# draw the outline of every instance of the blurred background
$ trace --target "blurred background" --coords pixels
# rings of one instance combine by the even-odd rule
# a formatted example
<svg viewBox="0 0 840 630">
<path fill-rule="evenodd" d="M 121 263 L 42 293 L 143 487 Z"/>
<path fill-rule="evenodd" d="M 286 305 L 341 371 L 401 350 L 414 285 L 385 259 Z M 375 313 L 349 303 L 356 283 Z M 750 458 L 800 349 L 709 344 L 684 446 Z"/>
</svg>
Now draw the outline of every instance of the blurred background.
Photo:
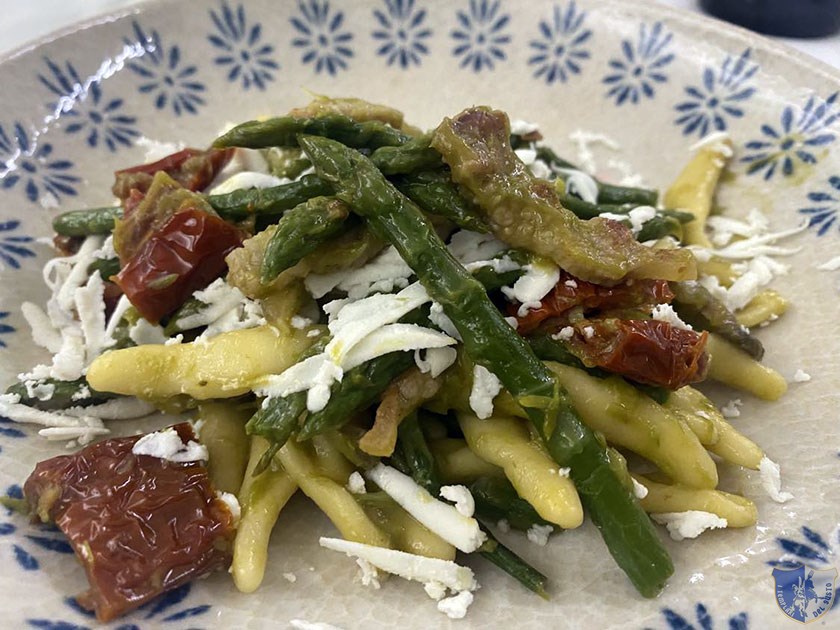
<svg viewBox="0 0 840 630">
<path fill-rule="evenodd" d="M 714 15 L 724 18 L 756 31 L 772 34 L 771 39 L 781 41 L 840 69 L 840 0 L 646 0 L 682 9 Z M 52 32 L 109 12 L 127 12 L 143 4 L 145 0 L 25 0 L 0 0 L 0 57 Z M 792 38 L 791 35 L 810 35 L 808 39 Z"/>
</svg>

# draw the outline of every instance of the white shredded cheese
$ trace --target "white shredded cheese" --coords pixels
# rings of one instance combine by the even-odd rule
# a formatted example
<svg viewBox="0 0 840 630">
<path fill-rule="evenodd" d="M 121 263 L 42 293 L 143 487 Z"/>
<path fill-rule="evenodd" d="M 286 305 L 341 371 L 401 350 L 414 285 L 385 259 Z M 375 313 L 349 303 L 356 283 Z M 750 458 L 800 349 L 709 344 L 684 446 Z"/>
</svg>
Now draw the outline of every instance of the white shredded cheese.
<svg viewBox="0 0 840 630">
<path fill-rule="evenodd" d="M 574 195 L 586 202 L 594 204 L 597 203 L 598 193 L 598 186 L 594 179 L 588 174 L 582 171 L 576 169 L 560 168 L 555 168 L 556 171 L 566 176 L 565 184 L 566 190 L 569 194 Z"/>
<path fill-rule="evenodd" d="M 237 527 L 241 517 L 241 506 L 236 496 L 227 492 L 217 492 L 217 498 L 225 504 L 229 510 L 232 516 L 234 527 Z"/>
<path fill-rule="evenodd" d="M 721 412 L 724 417 L 731 418 L 740 417 L 740 411 L 739 407 L 742 405 L 742 401 L 739 399 L 732 399 L 725 405 L 721 408 Z"/>
<path fill-rule="evenodd" d="M 451 619 L 461 619 L 465 617 L 469 606 L 473 601 L 474 595 L 469 591 L 463 591 L 453 596 L 446 598 L 440 600 L 437 605 L 438 610 L 446 614 Z"/>
<path fill-rule="evenodd" d="M 620 145 L 613 139 L 602 133 L 589 131 L 581 129 L 576 129 L 569 134 L 570 140 L 575 144 L 577 151 L 577 162 L 587 173 L 594 174 L 597 170 L 597 164 L 591 147 L 596 144 L 600 144 L 611 150 L 616 151 L 621 149 Z"/>
<path fill-rule="evenodd" d="M 441 487 L 439 493 L 441 497 L 455 504 L 456 510 L 462 515 L 466 517 L 473 517 L 475 509 L 475 504 L 473 496 L 467 487 L 463 485 L 448 485 Z"/>
<path fill-rule="evenodd" d="M 526 534 L 529 541 L 539 546 L 545 546 L 554 530 L 553 526 L 549 525 L 544 525 L 534 524 L 527 530 Z"/>
<path fill-rule="evenodd" d="M 131 449 L 135 455 L 145 455 L 176 462 L 187 462 L 201 460 L 207 461 L 209 456 L 206 447 L 192 440 L 184 444 L 175 429 L 172 427 L 145 435 L 138 440 Z"/>
<path fill-rule="evenodd" d="M 366 493 L 366 489 L 364 479 L 358 471 L 354 471 L 349 476 L 346 487 L 350 493 L 359 495 Z"/>
<path fill-rule="evenodd" d="M 477 586 L 472 570 L 450 561 L 426 557 L 395 550 L 334 538 L 320 537 L 319 542 L 322 547 L 347 554 L 349 556 L 363 559 L 380 570 L 414 581 L 423 583 L 436 582 L 453 591 L 475 590 Z"/>
<path fill-rule="evenodd" d="M 431 581 L 424 584 L 424 589 L 428 596 L 432 599 L 438 601 L 442 599 L 446 596 L 446 587 L 439 582 L 435 581 Z"/>
<path fill-rule="evenodd" d="M 501 391 L 502 387 L 501 383 L 497 376 L 481 365 L 475 365 L 473 369 L 473 380 L 469 398 L 470 407 L 477 416 L 481 419 L 485 419 L 491 416 L 493 411 L 493 401 L 496 396 Z"/>
<path fill-rule="evenodd" d="M 646 486 L 645 486 L 633 478 L 632 478 L 634 495 L 638 499 L 643 499 L 647 496 L 649 492 Z"/>
<path fill-rule="evenodd" d="M 397 351 L 415 351 L 420 349 L 441 348 L 455 344 L 456 340 L 441 332 L 428 328 L 413 324 L 394 323 L 385 325 L 369 334 L 356 344 L 347 354 L 341 364 L 342 369 L 347 370 L 351 369 L 374 358 Z"/>
<path fill-rule="evenodd" d="M 653 309 L 651 315 L 652 319 L 665 322 L 672 325 L 673 327 L 688 330 L 694 330 L 690 325 L 683 322 L 679 316 L 670 304 L 658 304 Z"/>
<path fill-rule="evenodd" d="M 452 365 L 457 360 L 457 352 L 454 348 L 448 347 L 441 347 L 437 348 L 430 348 L 423 350 L 415 350 L 414 356 L 415 362 L 419 370 L 423 373 L 429 373 L 432 378 L 436 378 Z"/>
<path fill-rule="evenodd" d="M 458 341 L 462 341 L 462 338 L 460 334 L 452 321 L 445 313 L 442 306 L 438 302 L 433 302 L 430 308 L 429 319 L 433 324 Z"/>
<path fill-rule="evenodd" d="M 61 349 L 62 340 L 60 332 L 54 327 L 46 313 L 38 306 L 30 302 L 23 302 L 21 306 L 21 313 L 31 329 L 32 338 L 35 344 L 46 349 L 52 354 L 56 353 Z"/>
<path fill-rule="evenodd" d="M 811 376 L 806 372 L 800 368 L 795 373 L 793 377 L 793 381 L 799 383 L 807 382 L 811 380 Z"/>
<path fill-rule="evenodd" d="M 524 266 L 525 273 L 517 279 L 512 287 L 502 287 L 502 293 L 511 301 L 517 301 L 521 303 L 517 313 L 520 317 L 526 315 L 530 309 L 539 307 L 542 299 L 555 287 L 560 277 L 560 270 L 558 266 L 547 260 L 544 259 Z"/>
<path fill-rule="evenodd" d="M 297 581 L 297 577 L 295 573 L 290 572 L 286 572 L 284 573 L 283 574 L 283 578 L 287 580 L 287 581 L 291 583 L 295 583 Z"/>
<path fill-rule="evenodd" d="M 728 524 L 727 520 L 712 513 L 703 511 L 689 510 L 689 511 L 670 513 L 654 513 L 650 515 L 655 522 L 665 525 L 672 539 L 678 541 L 688 538 L 695 538 L 705 531 L 711 529 L 727 528 Z"/>
<path fill-rule="evenodd" d="M 148 163 L 157 161 L 172 154 L 184 149 L 185 145 L 181 142 L 176 143 L 170 142 L 163 142 L 149 138 L 145 136 L 141 136 L 133 142 L 137 147 L 145 151 L 144 158 L 144 162 Z"/>
<path fill-rule="evenodd" d="M 510 119 L 510 133 L 516 135 L 527 135 L 538 131 L 539 127 L 537 123 L 530 122 L 519 119 Z"/>
<path fill-rule="evenodd" d="M 509 246 L 492 235 L 466 230 L 459 230 L 451 235 L 447 248 L 451 254 L 463 264 L 466 265 L 480 261 L 486 261 L 494 258 L 509 248 Z"/>
<path fill-rule="evenodd" d="M 152 324 L 143 318 L 139 318 L 130 328 L 128 333 L 131 340 L 138 345 L 160 345 L 165 343 L 168 339 L 164 333 L 163 329 L 160 325 Z"/>
<path fill-rule="evenodd" d="M 779 503 L 784 503 L 794 498 L 791 493 L 781 491 L 781 477 L 780 466 L 765 455 L 760 462 L 759 466 L 759 470 L 762 486 L 772 500 Z"/>
<path fill-rule="evenodd" d="M 552 334 L 551 337 L 552 339 L 560 341 L 567 341 L 572 339 L 574 335 L 575 329 L 571 326 L 565 326 L 556 333 Z"/>
<path fill-rule="evenodd" d="M 454 507 L 435 498 L 426 490 L 417 484 L 408 476 L 390 467 L 380 463 L 366 473 L 367 478 L 377 484 L 378 487 L 392 498 L 422 524 L 448 542 L 465 553 L 473 552 L 486 540 L 486 536 L 481 530 L 477 521 L 473 518 L 464 516 Z"/>
</svg>

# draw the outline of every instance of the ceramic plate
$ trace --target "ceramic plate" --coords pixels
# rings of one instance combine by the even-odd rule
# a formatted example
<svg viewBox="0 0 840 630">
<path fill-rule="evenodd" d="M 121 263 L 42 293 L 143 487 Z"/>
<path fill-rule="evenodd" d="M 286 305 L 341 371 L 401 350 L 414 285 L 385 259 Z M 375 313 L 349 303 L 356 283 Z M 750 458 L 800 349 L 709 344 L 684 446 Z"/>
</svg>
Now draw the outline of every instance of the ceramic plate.
<svg viewBox="0 0 840 630">
<path fill-rule="evenodd" d="M 808 222 L 808 228 L 784 243 L 801 251 L 785 260 L 792 270 L 773 285 L 793 301 L 788 315 L 757 333 L 768 348 L 766 362 L 792 382 L 787 396 L 772 405 L 735 392 L 716 391 L 720 404 L 737 397 L 744 402 L 736 425 L 782 465 L 784 485 L 796 498 L 782 505 L 767 499 L 754 473 L 725 469 L 723 487 L 746 493 L 760 508 L 755 528 L 707 532 L 695 540 L 668 543 L 677 571 L 659 599 L 642 600 L 614 565 L 591 525 L 559 535 L 545 548 L 516 535 L 507 536 L 510 545 L 551 577 L 551 602 L 542 601 L 480 561 L 473 563 L 482 586 L 465 621 L 449 621 L 419 587 L 393 578 L 375 592 L 354 582 L 354 562 L 318 547 L 317 538 L 335 531 L 303 498 L 295 498 L 276 529 L 265 583 L 256 595 L 240 595 L 224 573 L 184 587 L 109 626 L 114 628 L 283 627 L 294 617 L 344 627 L 795 628 L 777 604 L 772 571 L 779 561 L 800 561 L 817 571 L 836 569 L 840 463 L 837 420 L 840 349 L 837 332 L 840 274 L 815 269 L 840 253 L 840 76 L 828 67 L 740 30 L 643 2 L 461 0 L 435 2 L 303 0 L 299 2 L 154 2 L 139 10 L 92 23 L 6 59 L 0 66 L 0 375 L 2 385 L 44 358 L 34 347 L 19 311 L 21 301 L 46 299 L 39 272 L 51 250 L 40 238 L 50 236 L 50 219 L 60 210 L 109 203 L 113 168 L 142 161 L 141 137 L 205 146 L 225 123 L 289 109 L 308 100 L 305 90 L 332 95 L 356 95 L 402 108 L 416 125 L 429 126 L 471 104 L 489 104 L 541 124 L 547 139 L 569 155 L 577 155 L 569 134 L 578 129 L 601 132 L 616 140 L 621 150 L 598 146 L 595 157 L 603 168 L 623 161 L 660 189 L 678 173 L 692 144 L 711 131 L 728 130 L 737 149 L 718 202 L 733 217 L 758 207 L 778 230 Z M 84 589 L 83 571 L 57 532 L 37 528 L 4 509 L 0 513 L 0 591 L 5 627 L 84 628 L 98 625 L 69 596 Z M 36 461 L 65 451 L 61 443 L 47 443 L 31 428 L 0 418 L 0 489 L 14 497 Z M 814 624 L 838 627 L 840 614 L 829 612 Z M 793 382 L 799 368 L 812 375 L 810 382 Z M 117 425 L 116 434 L 135 427 Z"/>
</svg>

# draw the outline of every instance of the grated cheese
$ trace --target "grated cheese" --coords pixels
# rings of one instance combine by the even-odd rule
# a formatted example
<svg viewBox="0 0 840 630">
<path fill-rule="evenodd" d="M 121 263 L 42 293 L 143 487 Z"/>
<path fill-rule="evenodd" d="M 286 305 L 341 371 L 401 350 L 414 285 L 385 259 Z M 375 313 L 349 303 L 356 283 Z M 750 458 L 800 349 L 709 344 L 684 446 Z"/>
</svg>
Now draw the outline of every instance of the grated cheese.
<svg viewBox="0 0 840 630">
<path fill-rule="evenodd" d="M 462 515 L 466 517 L 473 517 L 475 510 L 475 502 L 473 497 L 468 488 L 463 485 L 449 485 L 441 487 L 439 493 L 441 497 L 455 504 L 455 509 Z"/>
<path fill-rule="evenodd" d="M 655 306 L 652 311 L 651 315 L 652 319 L 665 322 L 671 324 L 673 327 L 688 330 L 693 330 L 692 326 L 683 322 L 671 305 L 663 303 Z"/>
<path fill-rule="evenodd" d="M 472 592 L 464 590 L 453 596 L 446 598 L 440 600 L 437 605 L 438 610 L 446 614 L 451 619 L 461 619 L 465 617 L 468 609 L 472 602 L 474 597 Z"/>
<path fill-rule="evenodd" d="M 647 487 L 637 481 L 636 479 L 632 478 L 634 495 L 638 499 L 643 499 L 647 496 L 649 492 Z"/>
<path fill-rule="evenodd" d="M 421 556 L 404 552 L 340 539 L 321 537 L 318 542 L 322 547 L 344 553 L 351 557 L 362 558 L 378 569 L 410 580 L 425 583 L 436 582 L 453 591 L 475 590 L 478 586 L 471 569 L 446 560 Z"/>
<path fill-rule="evenodd" d="M 553 526 L 549 525 L 544 525 L 534 524 L 527 530 L 526 534 L 529 541 L 539 546 L 544 546 L 548 543 L 549 537 L 554 530 Z"/>
<path fill-rule="evenodd" d="M 791 493 L 781 491 L 781 477 L 780 466 L 765 455 L 760 462 L 759 467 L 759 472 L 762 485 L 770 498 L 774 501 L 780 503 L 784 503 L 794 498 Z"/>
<path fill-rule="evenodd" d="M 458 512 L 456 508 L 435 498 L 424 488 L 415 483 L 413 479 L 395 469 L 380 463 L 366 473 L 367 478 L 377 484 L 380 489 L 391 497 L 417 520 L 446 541 L 465 553 L 473 552 L 486 540 L 486 536 L 481 530 L 477 521 Z"/>
<path fill-rule="evenodd" d="M 145 455 L 180 463 L 202 460 L 207 461 L 209 457 L 207 447 L 191 440 L 185 445 L 175 429 L 171 427 L 145 435 L 136 442 L 132 448 L 132 453 L 139 455 Z"/>
<path fill-rule="evenodd" d="M 655 513 L 650 515 L 655 522 L 665 525 L 672 539 L 678 542 L 687 538 L 695 538 L 705 531 L 711 529 L 727 528 L 728 524 L 727 520 L 711 513 L 703 511 L 689 510 L 689 511 L 670 513 Z"/>
<path fill-rule="evenodd" d="M 448 347 L 441 347 L 439 348 L 430 348 L 423 350 L 416 350 L 414 355 L 415 363 L 422 373 L 429 373 L 434 378 L 436 378 L 452 365 L 457 360 L 457 352 L 454 348 Z"/>
<path fill-rule="evenodd" d="M 497 376 L 481 365 L 475 365 L 473 369 L 473 380 L 469 398 L 470 407 L 476 415 L 481 419 L 485 419 L 491 416 L 493 411 L 493 400 L 502 388 L 501 383 Z"/>
<path fill-rule="evenodd" d="M 517 314 L 521 317 L 527 314 L 529 310 L 539 307 L 543 298 L 555 287 L 560 277 L 560 270 L 558 266 L 547 260 L 542 260 L 523 266 L 525 273 L 515 281 L 512 287 L 502 287 L 502 292 L 508 300 L 521 302 Z"/>
<path fill-rule="evenodd" d="M 356 494 L 358 495 L 367 493 L 364 480 L 362 476 L 358 471 L 355 471 L 350 474 L 346 487 L 351 494 Z"/>
<path fill-rule="evenodd" d="M 793 377 L 793 381 L 798 383 L 802 383 L 810 381 L 812 377 L 808 373 L 801 369 L 797 369 Z"/>
</svg>

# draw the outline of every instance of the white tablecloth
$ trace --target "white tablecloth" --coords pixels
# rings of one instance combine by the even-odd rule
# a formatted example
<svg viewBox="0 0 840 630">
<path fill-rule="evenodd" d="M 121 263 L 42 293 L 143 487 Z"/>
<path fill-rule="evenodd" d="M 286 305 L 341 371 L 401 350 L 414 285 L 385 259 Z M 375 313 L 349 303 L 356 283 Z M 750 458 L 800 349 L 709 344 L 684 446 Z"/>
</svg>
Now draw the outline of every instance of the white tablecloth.
<svg viewBox="0 0 840 630">
<path fill-rule="evenodd" d="M 0 57 L 37 39 L 57 30 L 110 11 L 118 10 L 141 4 L 144 0 L 0 0 Z M 834 36 L 812 40 L 799 40 L 783 38 L 774 38 L 822 60 L 840 69 L 840 33 Z M 699 0 L 651 0 L 663 4 L 694 11 L 699 11 Z"/>
</svg>

